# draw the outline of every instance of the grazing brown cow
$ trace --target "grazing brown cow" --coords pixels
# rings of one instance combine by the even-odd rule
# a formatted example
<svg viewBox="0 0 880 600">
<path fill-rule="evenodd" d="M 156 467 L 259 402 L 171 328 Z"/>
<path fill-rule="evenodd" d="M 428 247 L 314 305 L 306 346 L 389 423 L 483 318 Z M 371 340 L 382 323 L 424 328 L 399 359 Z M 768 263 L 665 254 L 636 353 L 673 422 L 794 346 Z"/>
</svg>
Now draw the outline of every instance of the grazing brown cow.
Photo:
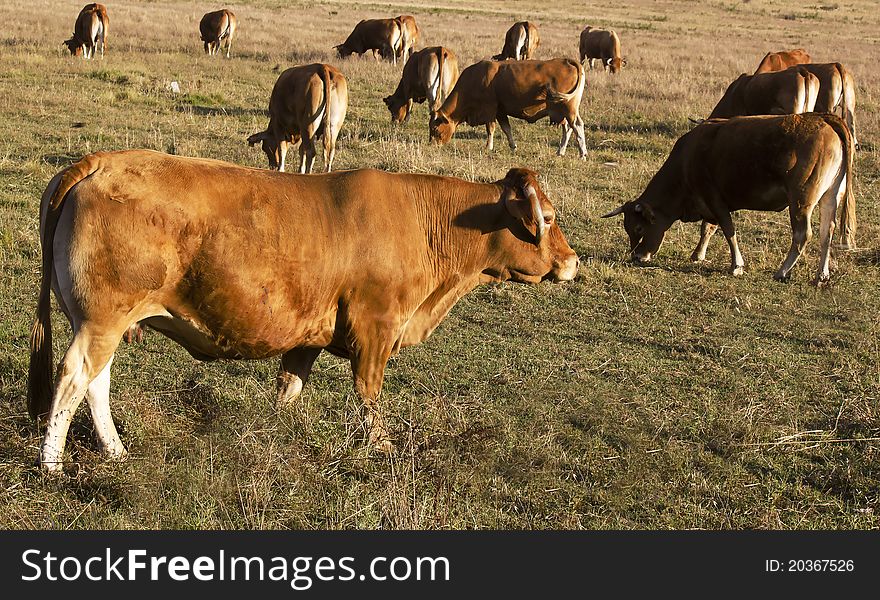
<svg viewBox="0 0 880 600">
<path fill-rule="evenodd" d="M 819 90 L 814 110 L 818 112 L 840 113 L 850 130 L 856 150 L 860 147 L 857 138 L 854 121 L 855 103 L 855 87 L 853 79 L 849 71 L 840 63 L 812 63 L 802 65 L 802 67 L 815 75 L 819 82 Z"/>
<path fill-rule="evenodd" d="M 407 62 L 404 67 L 401 79 L 394 93 L 383 99 L 391 114 L 392 122 L 399 123 L 408 121 L 414 101 L 420 103 L 427 101 L 431 119 L 432 119 L 458 80 L 459 74 L 457 59 L 453 51 L 440 46 L 423 49 L 414 53 Z"/>
<path fill-rule="evenodd" d="M 588 26 L 581 32 L 579 46 L 581 63 L 588 59 L 590 68 L 593 69 L 593 61 L 597 58 L 601 63 L 604 69 L 609 69 L 612 74 L 618 73 L 627 63 L 626 59 L 621 57 L 620 40 L 615 31 L 595 28 Z"/>
<path fill-rule="evenodd" d="M 309 65 L 289 68 L 280 75 L 272 91 L 269 104 L 270 121 L 266 130 L 250 136 L 247 141 L 252 146 L 260 142 L 269 162 L 270 168 L 284 172 L 286 155 L 289 145 L 300 141 L 300 173 L 311 173 L 316 155 L 315 142 L 319 136 L 323 136 L 325 171 L 331 171 L 335 152 L 335 145 L 347 111 L 348 95 L 347 81 L 340 71 L 331 65 L 317 63 Z"/>
<path fill-rule="evenodd" d="M 557 154 L 564 155 L 571 133 L 575 131 L 581 157 L 587 156 L 584 125 L 579 113 L 585 82 L 583 67 L 577 61 L 567 58 L 559 58 L 546 61 L 483 61 L 467 67 L 463 72 L 451 93 L 430 123 L 430 139 L 443 144 L 451 139 L 458 125 L 463 122 L 472 126 L 485 125 L 487 132 L 487 149 L 493 150 L 495 121 L 500 125 L 507 138 L 511 151 L 516 149 L 508 117 L 523 119 L 532 124 L 548 115 L 552 124 L 562 124 L 562 137 Z"/>
<path fill-rule="evenodd" d="M 500 54 L 493 56 L 493 60 L 504 60 L 508 59 L 519 60 L 524 60 L 531 59 L 540 43 L 540 38 L 538 32 L 537 26 L 527 21 L 516 23 L 507 31 L 503 48 Z"/>
<path fill-rule="evenodd" d="M 761 61 L 754 74 L 778 71 L 784 70 L 797 65 L 811 63 L 811 56 L 803 49 L 794 49 L 794 50 L 775 52 L 768 52 Z"/>
<path fill-rule="evenodd" d="M 400 58 L 405 64 L 414 51 L 415 46 L 418 42 L 420 35 L 420 30 L 414 17 L 409 15 L 401 15 L 395 18 L 400 24 L 402 36 L 402 41 L 400 49 Z"/>
<path fill-rule="evenodd" d="M 373 54 L 377 61 L 379 56 L 391 60 L 396 65 L 403 46 L 403 25 L 398 19 L 368 19 L 359 22 L 344 42 L 334 47 L 337 51 L 340 58 L 345 58 L 354 53 L 361 55 L 371 49 Z"/>
<path fill-rule="evenodd" d="M 73 37 L 63 42 L 73 56 L 82 55 L 84 59 L 90 59 L 94 57 L 95 49 L 100 47 L 101 56 L 103 60 L 109 26 L 109 19 L 106 7 L 99 3 L 92 3 L 83 7 L 79 13 L 75 23 Z"/>
<path fill-rule="evenodd" d="M 138 320 L 177 342 L 199 360 L 281 358 L 278 395 L 280 404 L 297 398 L 321 350 L 350 359 L 356 393 L 363 402 L 367 440 L 379 451 L 394 449 L 378 405 L 387 360 L 401 349 L 425 341 L 461 297 L 482 282 L 511 280 L 526 283 L 573 280 L 579 262 L 555 220 L 555 209 L 541 189 L 536 172 L 512 168 L 503 180 L 480 184 L 448 177 L 360 170 L 308 176 L 284 174 L 205 159 L 186 158 L 149 151 L 134 150 L 89 155 L 54 177 L 41 198 L 42 277 L 36 318 L 32 331 L 28 385 L 30 414 L 49 417 L 40 455 L 43 469 L 61 472 L 69 424 L 82 398 L 87 397 L 99 443 L 110 456 L 126 455 L 109 411 L 110 365 L 124 330 Z M 75 332 L 52 384 L 50 288 Z"/>
<path fill-rule="evenodd" d="M 815 207 L 820 205 L 820 261 L 815 281 L 819 284 L 828 281 L 831 246 L 838 206 L 842 203 L 842 236 L 845 247 L 853 247 L 856 222 L 855 203 L 852 193 L 852 140 L 845 123 L 837 116 L 824 113 L 809 113 L 798 115 L 741 117 L 706 121 L 677 140 L 668 158 L 638 199 L 628 202 L 603 217 L 624 214 L 624 226 L 629 238 L 633 261 L 647 263 L 658 251 L 666 232 L 675 221 L 704 221 L 700 242 L 692 255 L 693 261 L 703 261 L 711 234 L 720 226 L 729 244 L 732 275 L 742 275 L 744 263 L 738 244 L 731 212 L 737 210 L 781 211 L 788 208 L 792 226 L 792 248 L 774 277 L 779 280 L 787 279 L 811 237 L 810 217 Z"/>
<path fill-rule="evenodd" d="M 819 88 L 819 79 L 802 66 L 797 66 L 781 71 L 752 75 L 742 74 L 730 84 L 708 118 L 726 118 L 730 117 L 769 114 L 797 114 L 814 111 Z"/>
<path fill-rule="evenodd" d="M 222 9 L 217 11 L 206 13 L 201 20 L 199 26 L 201 38 L 204 44 L 204 51 L 211 56 L 218 55 L 224 39 L 226 43 L 226 57 L 230 59 L 231 53 L 231 45 L 237 26 L 237 18 L 229 9 Z"/>
</svg>

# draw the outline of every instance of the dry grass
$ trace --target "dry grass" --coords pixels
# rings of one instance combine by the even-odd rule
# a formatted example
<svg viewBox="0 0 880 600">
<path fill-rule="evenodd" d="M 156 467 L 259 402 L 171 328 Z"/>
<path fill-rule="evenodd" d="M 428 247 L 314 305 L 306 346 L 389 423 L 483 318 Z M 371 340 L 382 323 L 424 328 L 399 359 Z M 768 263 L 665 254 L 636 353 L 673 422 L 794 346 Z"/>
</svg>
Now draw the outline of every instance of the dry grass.
<svg viewBox="0 0 880 600">
<path fill-rule="evenodd" d="M 631 1 L 598 8 L 570 2 L 415 2 L 401 3 L 257 1 L 230 4 L 241 20 L 231 62 L 202 55 L 196 23 L 209 6 L 191 2 L 112 2 L 108 58 L 86 64 L 61 52 L 81 1 L 11 0 L 0 6 L 0 197 L 0 526 L 10 528 L 864 528 L 877 526 L 880 437 L 880 298 L 880 170 L 876 140 L 880 127 L 879 13 L 869 0 L 852 0 L 832 10 L 792 0 L 739 2 Z M 114 365 L 112 405 L 132 458 L 122 465 L 102 463 L 85 408 L 76 416 L 69 449 L 77 464 L 62 482 L 44 478 L 34 466 L 40 435 L 24 411 L 27 338 L 38 282 L 37 204 L 51 175 L 89 151 L 142 147 L 263 166 L 262 153 L 245 145 L 246 136 L 265 127 L 268 95 L 281 68 L 313 60 L 336 63 L 350 80 L 351 100 L 337 155 L 339 169 L 367 166 L 492 180 L 519 163 L 539 170 L 572 246 L 584 257 L 581 278 L 569 285 L 480 287 L 462 301 L 429 341 L 391 361 L 383 399 L 399 449 L 391 459 L 365 453 L 347 363 L 322 356 L 299 408 L 282 415 L 273 411 L 273 361 L 201 364 L 155 333 L 141 346 L 121 347 Z M 815 246 L 786 286 L 770 279 L 789 243 L 785 214 L 737 214 L 748 271 L 740 280 L 726 276 L 726 248 L 716 239 L 705 267 L 687 262 L 698 233 L 692 225 L 675 225 L 651 270 L 627 265 L 622 227 L 597 216 L 639 193 L 688 125 L 687 116 L 705 116 L 733 76 L 753 69 L 765 51 L 805 45 L 817 61 L 842 60 L 858 82 L 858 122 L 863 149 L 856 159 L 861 251 L 836 256 L 832 286 L 820 291 L 807 284 L 815 265 Z M 541 29 L 540 57 L 576 54 L 578 31 L 587 24 L 615 27 L 630 65 L 619 78 L 590 72 L 582 113 L 587 123 L 588 161 L 553 156 L 559 133 L 545 124 L 512 123 L 520 148 L 513 156 L 502 142 L 487 156 L 481 130 L 464 128 L 446 148 L 427 145 L 426 110 L 420 105 L 407 127 L 391 128 L 381 97 L 393 91 L 400 70 L 368 59 L 337 61 L 330 51 L 360 18 L 413 13 L 424 28 L 424 44 L 450 46 L 463 66 L 496 53 L 513 19 L 533 19 Z M 56 313 L 57 351 L 68 335 Z"/>
</svg>

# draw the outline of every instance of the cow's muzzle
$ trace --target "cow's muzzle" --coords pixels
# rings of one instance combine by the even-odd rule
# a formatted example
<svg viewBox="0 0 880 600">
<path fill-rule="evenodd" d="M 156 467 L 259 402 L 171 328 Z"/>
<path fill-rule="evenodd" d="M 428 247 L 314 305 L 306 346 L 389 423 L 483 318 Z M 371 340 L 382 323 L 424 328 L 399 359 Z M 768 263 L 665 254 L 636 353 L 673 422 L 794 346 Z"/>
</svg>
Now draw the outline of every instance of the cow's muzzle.
<svg viewBox="0 0 880 600">
<path fill-rule="evenodd" d="M 571 281 L 576 277 L 579 269 L 580 261 L 578 256 L 573 254 L 561 261 L 558 267 L 552 274 L 553 279 L 558 282 Z"/>
</svg>

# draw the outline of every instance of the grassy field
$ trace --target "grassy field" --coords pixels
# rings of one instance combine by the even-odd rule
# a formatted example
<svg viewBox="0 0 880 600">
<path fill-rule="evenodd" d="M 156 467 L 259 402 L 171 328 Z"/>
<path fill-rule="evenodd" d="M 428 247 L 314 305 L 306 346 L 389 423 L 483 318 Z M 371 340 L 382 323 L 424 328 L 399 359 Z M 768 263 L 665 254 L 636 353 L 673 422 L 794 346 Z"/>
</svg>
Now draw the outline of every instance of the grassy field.
<svg viewBox="0 0 880 600">
<path fill-rule="evenodd" d="M 221 5 L 182 1 L 111 1 L 107 58 L 90 62 L 71 58 L 63 45 L 83 0 L 6 0 L 0 8 L 0 285 L 0 528 L 875 528 L 880 510 L 880 143 L 880 14 L 871 0 L 812 3 L 792 0 L 713 1 L 631 0 L 596 7 L 579 2 L 416 0 L 404 3 L 268 0 L 230 3 L 240 22 L 232 60 L 205 57 L 198 36 L 198 18 Z M 40 195 L 52 175 L 90 151 L 141 147 L 264 167 L 265 157 L 244 139 L 265 127 L 269 92 L 281 69 L 310 61 L 333 62 L 349 79 L 350 106 L 338 147 L 336 167 L 439 173 L 490 182 L 517 164 L 537 169 L 570 243 L 583 259 L 579 279 L 567 285 L 484 285 L 464 298 L 426 344 L 406 350 L 388 365 L 383 401 L 398 451 L 389 458 L 365 451 L 348 363 L 322 355 L 297 409 L 279 414 L 274 407 L 275 361 L 200 363 L 153 331 L 142 345 L 121 346 L 114 364 L 111 404 L 131 459 L 118 465 L 101 461 L 88 412 L 82 406 L 70 431 L 68 478 L 46 478 L 35 465 L 41 433 L 25 412 L 27 344 L 40 275 L 37 212 Z M 817 62 L 842 61 L 857 81 L 857 123 L 862 150 L 857 156 L 855 186 L 860 218 L 859 251 L 835 254 L 832 284 L 823 290 L 809 285 L 818 258 L 816 240 L 787 285 L 771 280 L 791 241 L 787 214 L 741 213 L 735 217 L 747 267 L 742 279 L 727 276 L 728 250 L 718 235 L 703 266 L 687 260 L 699 234 L 695 225 L 674 225 L 652 268 L 631 266 L 621 222 L 598 216 L 639 194 L 693 117 L 706 116 L 732 78 L 753 69 L 766 51 L 805 46 Z M 498 130 L 494 154 L 483 151 L 483 129 L 462 128 L 448 147 L 427 144 L 427 109 L 419 105 L 407 126 L 392 129 L 382 97 L 394 91 L 400 69 L 366 59 L 337 60 L 332 51 L 360 18 L 414 14 L 425 32 L 422 45 L 444 44 L 457 52 L 462 67 L 500 51 L 505 31 L 513 21 L 528 18 L 540 27 L 538 58 L 576 55 L 579 31 L 587 24 L 616 28 L 629 64 L 619 77 L 590 71 L 582 111 L 587 126 L 588 160 L 554 156 L 559 132 L 545 123 L 511 122 L 520 148 L 512 155 Z M 55 312 L 56 356 L 67 346 L 69 328 Z"/>
</svg>

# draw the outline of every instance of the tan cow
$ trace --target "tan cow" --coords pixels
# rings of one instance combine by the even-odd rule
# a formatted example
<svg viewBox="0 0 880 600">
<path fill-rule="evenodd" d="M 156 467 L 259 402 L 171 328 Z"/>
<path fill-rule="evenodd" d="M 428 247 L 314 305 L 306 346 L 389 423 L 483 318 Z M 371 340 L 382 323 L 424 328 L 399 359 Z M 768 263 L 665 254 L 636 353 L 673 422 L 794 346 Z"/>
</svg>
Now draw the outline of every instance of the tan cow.
<svg viewBox="0 0 880 600">
<path fill-rule="evenodd" d="M 821 211 L 819 265 L 815 281 L 818 285 L 829 280 L 831 246 L 838 206 L 842 204 L 842 239 L 845 247 L 854 247 L 856 222 L 855 201 L 852 194 L 853 156 L 852 140 L 845 123 L 837 116 L 825 113 L 807 113 L 799 115 L 745 117 L 709 120 L 688 132 L 677 141 L 665 163 L 655 175 L 639 198 L 624 204 L 603 217 L 623 214 L 633 260 L 638 263 L 648 262 L 658 251 L 667 230 L 677 221 L 704 221 L 700 241 L 692 256 L 693 261 L 704 261 L 709 239 L 719 225 L 727 240 L 731 255 L 731 274 L 740 276 L 744 268 L 731 212 L 738 210 L 789 211 L 792 227 L 791 250 L 774 276 L 778 280 L 786 280 L 811 238 L 810 218 L 817 205 Z"/>
<path fill-rule="evenodd" d="M 737 116 L 772 114 L 797 114 L 814 111 L 819 89 L 819 79 L 802 66 L 794 66 L 783 71 L 762 73 L 755 75 L 742 74 L 730 84 L 708 118 L 727 118 Z"/>
<path fill-rule="evenodd" d="M 420 29 L 414 17 L 410 15 L 401 15 L 395 18 L 400 24 L 402 36 L 400 51 L 400 59 L 405 63 L 413 53 L 420 36 Z"/>
<path fill-rule="evenodd" d="M 82 399 L 87 397 L 99 443 L 110 457 L 126 455 L 109 411 L 110 367 L 121 336 L 137 320 L 173 339 L 199 360 L 281 358 L 278 397 L 282 404 L 298 396 L 321 350 L 350 359 L 356 392 L 363 403 L 367 439 L 380 451 L 393 449 L 378 403 L 388 358 L 403 348 L 425 341 L 462 296 L 482 282 L 511 280 L 526 283 L 573 280 L 579 262 L 555 220 L 555 210 L 538 183 L 536 172 L 512 168 L 503 180 L 480 184 L 448 177 L 360 170 L 305 176 L 253 169 L 213 160 L 178 157 L 150 151 L 136 150 L 91 154 L 54 177 L 43 194 L 41 206 L 42 277 L 36 318 L 32 331 L 28 385 L 30 414 L 48 417 L 40 463 L 49 471 L 61 471 L 69 423 Z M 53 383 L 50 288 L 75 332 Z"/>
<path fill-rule="evenodd" d="M 493 56 L 493 60 L 505 60 L 509 59 L 518 60 L 527 60 L 533 57 L 540 42 L 537 26 L 527 21 L 516 23 L 507 31 L 503 48 L 500 54 Z"/>
<path fill-rule="evenodd" d="M 373 56 L 377 61 L 379 56 L 392 60 L 393 64 L 397 65 L 397 57 L 401 55 L 404 38 L 402 23 L 397 19 L 368 19 L 359 22 L 345 41 L 335 47 L 340 58 L 345 58 L 354 53 L 361 55 L 372 49 Z"/>
<path fill-rule="evenodd" d="M 803 49 L 792 49 L 794 50 L 775 52 L 768 52 L 761 61 L 754 74 L 778 71 L 784 70 L 797 65 L 811 63 L 811 56 Z"/>
<path fill-rule="evenodd" d="M 494 144 L 495 121 L 500 125 L 507 138 L 511 151 L 516 149 L 508 117 L 518 118 L 533 123 L 547 116 L 552 124 L 562 124 L 562 136 L 557 154 L 562 156 L 574 130 L 582 159 L 586 154 L 584 124 L 578 112 L 585 84 L 584 68 L 577 61 L 567 58 L 558 58 L 546 61 L 483 61 L 467 67 L 462 73 L 454 88 L 429 125 L 431 140 L 444 144 L 451 139 L 458 125 L 464 122 L 472 126 L 486 125 L 487 134 L 487 149 L 492 151 Z"/>
<path fill-rule="evenodd" d="M 73 37 L 63 42 L 73 56 L 81 55 L 87 60 L 94 57 L 95 49 L 100 47 L 101 58 L 103 59 L 109 27 L 109 19 L 106 7 L 99 3 L 92 3 L 83 7 L 78 15 L 75 23 Z"/>
<path fill-rule="evenodd" d="M 802 67 L 815 75 L 819 82 L 819 90 L 814 109 L 817 112 L 839 113 L 849 127 L 855 147 L 859 149 L 854 120 L 855 104 L 855 87 L 853 79 L 849 71 L 840 63 L 811 63 L 802 65 Z"/>
<path fill-rule="evenodd" d="M 626 59 L 621 56 L 620 40 L 615 31 L 595 28 L 588 26 L 580 34 L 579 48 L 581 64 L 588 60 L 590 69 L 594 67 L 593 61 L 597 59 L 601 62 L 603 69 L 609 69 L 612 74 L 618 73 L 627 63 Z"/>
<path fill-rule="evenodd" d="M 458 80 L 459 74 L 457 59 L 453 51 L 440 46 L 423 49 L 412 54 L 404 67 L 401 79 L 394 93 L 383 99 L 391 114 L 392 122 L 399 123 L 408 121 L 414 101 L 420 103 L 427 101 L 431 119 L 432 119 Z"/>
<path fill-rule="evenodd" d="M 289 68 L 280 75 L 272 91 L 269 104 L 270 121 L 266 130 L 252 135 L 246 140 L 252 146 L 260 142 L 269 162 L 270 168 L 284 172 L 289 145 L 300 141 L 300 173 L 311 173 L 316 155 L 315 142 L 319 136 L 323 136 L 325 172 L 330 172 L 335 154 L 335 145 L 347 112 L 348 90 L 346 79 L 340 71 L 331 65 L 316 63 L 309 65 Z"/>
<path fill-rule="evenodd" d="M 229 9 L 222 9 L 217 11 L 206 13 L 201 20 L 199 26 L 201 38 L 204 44 L 204 52 L 213 57 L 218 54 L 224 39 L 226 44 L 225 50 L 227 59 L 231 57 L 231 46 L 234 35 L 237 28 L 237 18 Z"/>
</svg>

